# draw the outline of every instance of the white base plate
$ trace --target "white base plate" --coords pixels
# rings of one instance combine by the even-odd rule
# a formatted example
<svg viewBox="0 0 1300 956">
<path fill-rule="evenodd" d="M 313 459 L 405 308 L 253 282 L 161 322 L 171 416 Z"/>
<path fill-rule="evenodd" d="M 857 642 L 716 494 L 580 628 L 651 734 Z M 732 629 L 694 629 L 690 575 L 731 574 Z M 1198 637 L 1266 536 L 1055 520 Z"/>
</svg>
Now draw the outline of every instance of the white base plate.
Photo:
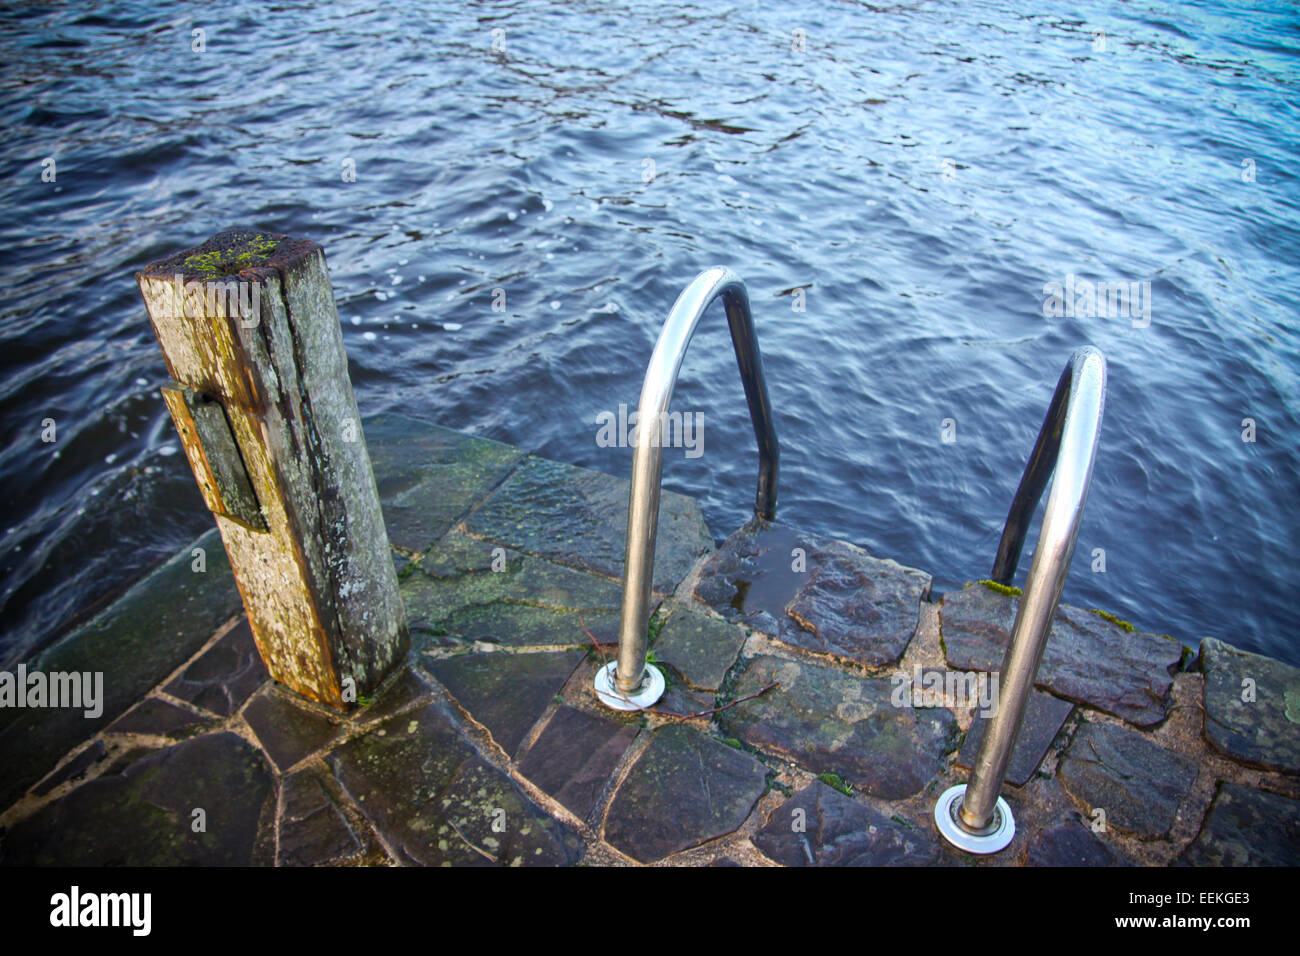
<svg viewBox="0 0 1300 956">
<path fill-rule="evenodd" d="M 992 854 L 1000 851 L 1011 843 L 1015 833 L 1015 822 L 1009 806 L 1003 798 L 999 797 L 995 806 L 996 827 L 986 835 L 973 834 L 963 828 L 954 818 L 953 809 L 968 789 L 965 783 L 950 788 L 942 794 L 934 809 L 934 816 L 937 827 L 948 842 L 964 851 L 977 854 Z"/>
<path fill-rule="evenodd" d="M 633 711 L 650 707 L 661 698 L 666 688 L 666 683 L 662 673 L 654 665 L 647 664 L 645 676 L 640 689 L 635 694 L 624 694 L 616 689 L 615 680 L 617 661 L 612 661 L 597 672 L 594 682 L 594 688 L 601 702 L 614 709 L 622 711 Z"/>
</svg>

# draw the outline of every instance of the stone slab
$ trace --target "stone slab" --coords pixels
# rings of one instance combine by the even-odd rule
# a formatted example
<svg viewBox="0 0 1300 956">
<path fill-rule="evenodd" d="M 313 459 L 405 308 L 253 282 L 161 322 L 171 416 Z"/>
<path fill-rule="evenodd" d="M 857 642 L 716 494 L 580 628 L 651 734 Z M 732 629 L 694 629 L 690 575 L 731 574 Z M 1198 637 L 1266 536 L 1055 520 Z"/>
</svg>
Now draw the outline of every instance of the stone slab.
<svg viewBox="0 0 1300 956">
<path fill-rule="evenodd" d="M 374 699 L 362 705 L 352 716 L 358 724 L 371 722 L 387 718 L 431 694 L 432 686 L 412 668 L 410 662 L 392 675 L 377 689 Z"/>
<path fill-rule="evenodd" d="M 616 579 L 622 578 L 628 510 L 629 482 L 603 473 L 531 456 L 522 461 L 510 477 L 465 523 L 472 534 L 546 559 Z M 653 576 L 653 590 L 665 594 L 671 592 L 701 556 L 712 550 L 713 542 L 696 500 L 665 489 L 661 494 Z"/>
<path fill-rule="evenodd" d="M 1300 866 L 1300 801 L 1242 785 L 1221 782 L 1202 830 L 1180 858 L 1179 864 L 1224 867 L 1251 866 Z"/>
<path fill-rule="evenodd" d="M 421 651 L 446 645 L 438 638 L 449 634 L 463 641 L 482 641 L 510 646 L 589 645 L 588 630 L 601 642 L 616 642 L 622 591 L 618 582 L 579 571 L 537 557 L 452 532 L 402 581 L 400 588 L 411 623 L 414 646 Z"/>
<path fill-rule="evenodd" d="M 251 699 L 243 712 L 243 717 L 278 770 L 286 771 L 309 755 L 325 746 L 338 734 L 340 729 L 337 722 L 293 702 L 285 693 L 268 688 Z"/>
<path fill-rule="evenodd" d="M 375 475 L 390 543 L 418 552 L 428 549 L 471 510 L 472 506 L 501 482 L 525 453 L 511 446 L 453 431 L 402 415 L 387 413 L 364 420 L 363 429 Z"/>
<path fill-rule="evenodd" d="M 600 794 L 637 733 L 636 725 L 623 723 L 562 705 L 553 715 L 536 741 L 518 761 L 518 771 L 581 819 L 588 819 Z"/>
<path fill-rule="evenodd" d="M 780 686 L 761 697 L 739 704 L 719 714 L 718 719 L 726 733 L 817 774 L 833 772 L 862 792 L 886 799 L 902 799 L 921 791 L 941 770 L 946 755 L 957 748 L 959 730 L 955 717 L 948 709 L 897 706 L 890 678 L 862 678 L 825 666 L 762 656 L 750 660 L 731 691 L 732 700 L 747 696 L 776 681 Z"/>
<path fill-rule="evenodd" d="M 1128 631 L 1092 612 L 1067 605 L 1059 605 L 1036 678 L 1036 684 L 1072 701 L 1088 704 L 1142 727 L 1161 723 L 1167 715 L 1172 676 L 1182 660 L 1183 648 L 1178 642 L 1161 635 Z M 977 584 L 945 595 L 940 611 L 942 639 L 948 665 L 963 670 L 999 671 L 1020 600 Z"/>
<path fill-rule="evenodd" d="M 1180 803 L 1195 782 L 1198 768 L 1191 759 L 1163 748 L 1140 732 L 1112 724 L 1085 722 L 1078 729 L 1058 768 L 1057 777 L 1065 788 L 1091 810 L 1105 810 L 1107 825 L 1130 831 L 1143 838 L 1154 838 L 1166 835 L 1174 825 Z"/>
<path fill-rule="evenodd" d="M 107 733 L 166 736 L 176 736 L 196 730 L 212 722 L 209 718 L 160 698 L 151 696 L 147 698 L 116 721 L 108 728 Z"/>
<path fill-rule="evenodd" d="M 1212 638 L 1205 638 L 1200 647 L 1200 666 L 1204 673 L 1205 735 L 1217 749 L 1240 761 L 1293 774 L 1300 773 L 1300 669 L 1280 661 L 1244 651 Z"/>
<path fill-rule="evenodd" d="M 723 615 L 799 649 L 827 654 L 874 669 L 899 661 L 918 626 L 921 602 L 929 596 L 931 576 L 889 560 L 879 559 L 854 546 L 755 518 L 730 537 L 702 567 L 694 596 Z"/>
<path fill-rule="evenodd" d="M 946 862 L 941 847 L 930 833 L 886 816 L 877 810 L 840 793 L 820 781 L 814 781 L 777 808 L 753 839 L 755 846 L 772 860 L 786 866 L 928 866 Z"/>
<path fill-rule="evenodd" d="M 650 863 L 735 831 L 745 821 L 765 789 L 766 770 L 757 760 L 685 725 L 673 725 L 657 731 L 617 792 L 605 820 L 605 839 L 613 846 L 639 862 Z"/>
<path fill-rule="evenodd" d="M 676 606 L 670 611 L 651 649 L 657 661 L 663 662 L 678 672 L 692 689 L 715 692 L 721 687 L 723 679 L 736 659 L 746 639 L 744 631 L 739 627 Z"/>
<path fill-rule="evenodd" d="M 582 650 L 523 654 L 503 653 L 468 654 L 426 662 L 427 671 L 440 682 L 475 721 L 483 725 L 507 754 L 513 755 L 524 738 L 554 700 L 586 653 Z"/>
<path fill-rule="evenodd" d="M 285 866 L 312 866 L 327 865 L 357 855 L 363 848 L 343 815 L 326 792 L 313 771 L 301 771 L 286 778 L 283 783 L 281 796 L 282 808 L 279 825 L 278 864 Z"/>
<path fill-rule="evenodd" d="M 29 866 L 243 866 L 268 864 L 273 850 L 274 790 L 271 772 L 258 752 L 235 734 L 225 733 L 195 737 L 157 751 L 131 750 L 106 771 L 14 825 L 3 838 L 3 864 Z M 194 809 L 204 810 L 206 830 L 194 832 Z"/>
<path fill-rule="evenodd" d="M 715 692 L 703 691 L 695 691 L 678 679 L 672 670 L 660 668 L 665 677 L 666 687 L 664 694 L 652 709 L 656 713 L 686 717 L 705 713 L 715 708 L 716 698 Z"/>
<path fill-rule="evenodd" d="M 503 774 L 483 761 L 457 732 L 447 716 L 434 704 L 414 713 L 397 715 L 337 748 L 327 759 L 337 779 L 377 832 L 403 863 L 421 865 L 563 865 L 578 862 L 582 843 L 570 829 L 549 817 Z"/>
<path fill-rule="evenodd" d="M 1130 865 L 1126 858 L 1101 841 L 1078 814 L 1072 813 L 1070 818 L 1040 832 L 1032 840 L 1028 849 L 1025 865 L 1045 867 L 1073 867 L 1086 866 L 1109 867 Z"/>
<path fill-rule="evenodd" d="M 231 716 L 270 678 L 256 648 L 248 621 L 244 619 L 196 659 L 176 678 L 165 687 L 167 693 L 218 716 Z"/>
<path fill-rule="evenodd" d="M 81 710 L 0 708 L 0 753 L 4 754 L 5 773 L 0 776 L 0 808 L 7 808 L 75 746 L 109 725 L 195 652 L 243 607 L 218 533 L 214 528 L 139 582 L 106 609 L 43 653 L 28 669 L 46 672 L 103 672 L 103 713 L 97 718 L 86 718 Z M 205 571 L 193 571 L 192 548 L 205 549 Z"/>
<path fill-rule="evenodd" d="M 89 770 L 108 756 L 108 750 L 102 740 L 95 740 L 69 761 L 50 774 L 32 788 L 32 793 L 38 796 L 44 796 L 65 782 L 78 780 Z"/>
<path fill-rule="evenodd" d="M 1074 708 L 1074 704 L 1034 689 L 1030 694 L 1025 713 L 1012 753 L 1005 777 L 1006 782 L 1018 787 L 1024 786 L 1033 776 Z M 969 769 L 973 767 L 989 720 L 977 714 L 966 735 L 957 759 L 957 766 Z"/>
</svg>

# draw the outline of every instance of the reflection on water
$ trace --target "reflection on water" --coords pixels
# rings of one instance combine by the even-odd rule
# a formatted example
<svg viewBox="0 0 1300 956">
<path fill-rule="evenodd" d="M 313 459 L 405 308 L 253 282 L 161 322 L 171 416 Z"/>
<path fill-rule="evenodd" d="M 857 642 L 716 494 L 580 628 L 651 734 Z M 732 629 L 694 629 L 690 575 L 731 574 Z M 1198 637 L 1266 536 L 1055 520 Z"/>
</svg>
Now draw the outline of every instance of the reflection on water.
<svg viewBox="0 0 1300 956">
<path fill-rule="evenodd" d="M 304 235 L 326 246 L 362 412 L 395 409 L 624 476 L 630 450 L 598 445 L 596 416 L 635 400 L 652 342 L 677 293 L 703 267 L 727 264 L 748 282 L 783 448 L 780 518 L 934 572 L 938 590 L 987 575 L 1006 510 L 1060 370 L 1074 346 L 1090 341 L 1109 356 L 1111 385 L 1100 458 L 1066 597 L 1193 643 L 1206 633 L 1297 661 L 1297 303 L 1298 13 L 1282 2 L 1255 13 L 1213 4 L 1152 8 L 1100 2 L 1025 13 L 1015 3 L 833 4 L 234 4 L 176 12 L 124 1 L 0 11 L 0 114 L 3 118 L 0 440 L 0 664 L 18 657 L 210 525 L 156 390 L 166 374 L 130 275 L 145 263 L 233 224 Z M 757 458 L 719 305 L 712 308 L 685 363 L 673 408 L 704 414 L 704 456 L 667 455 L 665 485 L 698 496 L 718 538 L 745 520 Z M 1150 283 L 1150 326 L 1098 311 L 1044 318 L 1044 286 L 1067 280 Z M 1244 418 L 1257 422 L 1257 442 L 1241 441 Z M 41 442 L 43 420 L 55 420 L 57 441 Z"/>
</svg>

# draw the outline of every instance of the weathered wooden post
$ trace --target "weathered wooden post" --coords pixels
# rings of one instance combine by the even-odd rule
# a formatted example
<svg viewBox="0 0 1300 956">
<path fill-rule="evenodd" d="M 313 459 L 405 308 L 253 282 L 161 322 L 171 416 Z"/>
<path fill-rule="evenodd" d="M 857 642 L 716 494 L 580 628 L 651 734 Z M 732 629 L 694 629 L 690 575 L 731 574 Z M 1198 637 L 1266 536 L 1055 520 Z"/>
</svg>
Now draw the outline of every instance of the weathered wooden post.
<svg viewBox="0 0 1300 956">
<path fill-rule="evenodd" d="M 409 637 L 375 482 L 349 377 L 338 317 L 322 248 L 315 242 L 231 228 L 198 246 L 149 265 L 136 277 L 173 381 L 162 392 L 204 497 L 219 526 L 261 656 L 273 677 L 306 697 L 341 708 L 370 692 L 407 653 Z"/>
</svg>

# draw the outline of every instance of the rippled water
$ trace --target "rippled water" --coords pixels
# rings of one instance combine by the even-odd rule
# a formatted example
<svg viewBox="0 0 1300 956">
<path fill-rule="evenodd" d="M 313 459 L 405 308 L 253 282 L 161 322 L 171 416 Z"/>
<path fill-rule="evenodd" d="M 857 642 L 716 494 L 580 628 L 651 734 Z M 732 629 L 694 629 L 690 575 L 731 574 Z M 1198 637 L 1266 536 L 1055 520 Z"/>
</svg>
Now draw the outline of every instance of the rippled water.
<svg viewBox="0 0 1300 956">
<path fill-rule="evenodd" d="M 934 572 L 940 589 L 987 575 L 1008 505 L 1060 370 L 1074 346 L 1092 342 L 1110 358 L 1110 388 L 1099 461 L 1066 597 L 1193 643 L 1208 634 L 1299 662 L 1297 429 L 1300 16 L 1293 5 L 1036 4 L 1032 15 L 1009 3 L 846 4 L 229 4 L 160 11 L 150 2 L 12 7 L 0 13 L 0 114 L 3 118 L 0 241 L 1 662 L 18 659 L 210 525 L 157 393 L 166 374 L 131 273 L 230 224 L 301 235 L 325 244 L 362 413 L 394 408 L 567 461 L 626 476 L 631 453 L 596 446 L 596 414 L 634 402 L 654 338 L 677 293 L 704 266 L 728 264 L 748 282 L 783 448 L 780 518 Z M 673 407 L 705 414 L 704 456 L 668 455 L 664 484 L 699 496 L 717 538 L 739 526 L 751 505 L 756 456 L 720 306 L 712 307 L 687 358 Z M 1043 317 L 1044 284 L 1070 276 L 1150 284 L 1151 319 Z M 1257 442 L 1242 442 L 1242 418 L 1256 420 Z M 1106 573 L 1091 571 L 1093 549 L 1105 548 Z M 44 419 L 56 420 L 57 441 L 41 442 Z M 54 157 L 56 182 L 42 182 L 44 158 Z M 942 441 L 943 419 L 953 419 L 957 441 Z"/>
</svg>

